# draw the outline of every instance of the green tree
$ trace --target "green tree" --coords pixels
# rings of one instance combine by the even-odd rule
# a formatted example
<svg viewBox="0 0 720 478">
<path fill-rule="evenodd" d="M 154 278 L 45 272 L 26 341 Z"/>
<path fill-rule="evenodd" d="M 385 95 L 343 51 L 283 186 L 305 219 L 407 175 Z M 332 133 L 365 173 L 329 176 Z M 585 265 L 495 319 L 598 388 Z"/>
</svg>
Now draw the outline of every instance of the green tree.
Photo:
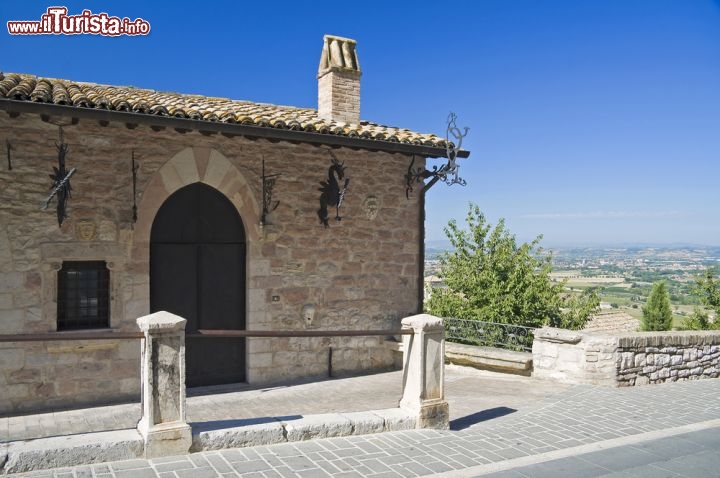
<svg viewBox="0 0 720 478">
<path fill-rule="evenodd" d="M 700 276 L 696 278 L 696 282 L 691 291 L 694 295 L 698 297 L 702 305 L 715 311 L 715 318 L 714 323 L 710 321 L 708 313 L 700 308 L 695 308 L 692 316 L 684 321 L 683 328 L 694 330 L 720 329 L 720 320 L 717 319 L 720 317 L 720 280 L 715 277 L 716 269 L 712 268 L 707 268 Z"/>
<path fill-rule="evenodd" d="M 437 289 L 433 291 L 426 308 L 430 313 L 440 316 L 533 326 L 549 325 L 575 329 L 582 328 L 590 315 L 599 305 L 599 298 L 593 290 L 580 296 L 565 293 L 564 289 L 566 281 L 554 282 L 549 277 L 552 268 L 550 255 L 545 253 L 539 245 L 541 235 L 529 243 L 518 244 L 515 237 L 507 229 L 502 218 L 494 228 L 487 221 L 477 205 L 471 204 L 466 218 L 468 230 L 462 230 L 454 219 L 450 221 L 444 232 L 456 250 L 440 256 L 440 275 L 448 289 Z"/>
<path fill-rule="evenodd" d="M 641 323 L 641 330 L 646 331 L 657 331 L 670 330 L 672 326 L 672 317 L 671 306 L 666 285 L 664 281 L 653 283 L 653 286 L 645 307 L 642 308 L 643 315 Z"/>
<path fill-rule="evenodd" d="M 692 315 L 683 321 L 682 328 L 686 330 L 707 330 L 711 328 L 714 324 L 709 321 L 709 316 L 707 312 L 697 307 L 695 307 Z"/>
</svg>

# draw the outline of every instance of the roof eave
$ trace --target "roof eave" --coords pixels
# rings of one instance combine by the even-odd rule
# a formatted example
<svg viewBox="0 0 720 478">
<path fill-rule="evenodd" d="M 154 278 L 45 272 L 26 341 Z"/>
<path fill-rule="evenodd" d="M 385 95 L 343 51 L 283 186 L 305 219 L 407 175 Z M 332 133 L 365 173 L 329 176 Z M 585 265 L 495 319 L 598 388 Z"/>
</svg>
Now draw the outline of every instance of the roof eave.
<svg viewBox="0 0 720 478">
<path fill-rule="evenodd" d="M 352 148 L 410 154 L 436 158 L 446 157 L 446 149 L 442 147 L 395 142 L 294 130 L 231 123 L 215 122 L 129 112 L 97 109 L 28 101 L 0 98 L 0 109 L 9 113 L 26 113 L 103 121 L 111 121 L 129 124 L 142 124 L 186 131 L 214 132 L 221 134 L 335 146 L 343 146 Z M 471 152 L 461 149 L 456 156 L 466 159 Z"/>
</svg>

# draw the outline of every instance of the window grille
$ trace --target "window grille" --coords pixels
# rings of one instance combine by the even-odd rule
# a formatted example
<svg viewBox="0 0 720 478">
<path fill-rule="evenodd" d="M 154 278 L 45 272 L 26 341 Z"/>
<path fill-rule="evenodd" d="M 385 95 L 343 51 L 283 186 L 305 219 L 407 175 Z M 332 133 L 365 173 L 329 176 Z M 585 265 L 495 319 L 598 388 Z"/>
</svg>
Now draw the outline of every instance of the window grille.
<svg viewBox="0 0 720 478">
<path fill-rule="evenodd" d="M 97 328 L 105 328 L 109 326 L 109 272 L 105 261 L 66 261 L 58 273 L 57 330 L 71 330 Z"/>
</svg>

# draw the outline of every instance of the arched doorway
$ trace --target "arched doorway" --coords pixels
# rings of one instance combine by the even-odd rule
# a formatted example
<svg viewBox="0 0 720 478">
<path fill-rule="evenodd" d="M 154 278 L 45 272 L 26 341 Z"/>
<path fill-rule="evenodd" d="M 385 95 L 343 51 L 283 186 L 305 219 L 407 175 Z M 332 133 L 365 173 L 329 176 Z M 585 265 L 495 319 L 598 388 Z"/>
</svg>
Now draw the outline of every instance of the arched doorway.
<svg viewBox="0 0 720 478">
<path fill-rule="evenodd" d="M 223 194 L 203 183 L 195 183 L 177 190 L 160 207 L 152 225 L 150 252 L 150 312 L 165 310 L 187 319 L 186 332 L 191 334 L 199 329 L 245 329 L 246 292 L 245 275 L 245 234 L 242 220 L 235 207 Z M 245 382 L 245 341 L 241 338 L 187 338 L 186 343 L 186 383 L 188 387 Z"/>
</svg>

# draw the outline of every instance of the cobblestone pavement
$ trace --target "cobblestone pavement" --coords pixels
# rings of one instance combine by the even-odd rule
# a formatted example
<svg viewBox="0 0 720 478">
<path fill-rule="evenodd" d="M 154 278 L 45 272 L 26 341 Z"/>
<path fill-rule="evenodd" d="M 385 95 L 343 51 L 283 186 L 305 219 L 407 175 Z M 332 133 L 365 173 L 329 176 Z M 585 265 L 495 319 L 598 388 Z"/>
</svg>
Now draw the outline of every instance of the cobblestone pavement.
<svg viewBox="0 0 720 478">
<path fill-rule="evenodd" d="M 397 407 L 401 393 L 402 371 L 365 376 L 261 388 L 242 386 L 192 390 L 187 400 L 187 418 L 190 423 L 278 416 L 291 414 L 296 415 L 362 411 Z M 449 365 L 446 369 L 447 396 L 451 406 L 451 419 L 460 418 L 478 411 L 502 406 L 518 409 L 532 404 L 546 396 L 568 388 L 564 385 L 534 381 L 530 378 L 479 371 L 474 369 Z M 111 406 L 0 418 L 0 442 L 110 430 L 134 428 L 141 416 L 140 404 L 122 404 Z M 219 393 L 208 394 L 211 390 Z"/>
<path fill-rule="evenodd" d="M 618 389 L 575 386 L 536 396 L 533 387 L 545 384 L 525 379 L 519 388 L 511 379 L 504 383 L 514 396 L 506 398 L 508 405 L 495 399 L 491 408 L 481 406 L 472 413 L 455 418 L 449 431 L 417 430 L 215 451 L 149 460 L 134 460 L 29 473 L 21 476 L 45 477 L 194 477 L 237 476 L 257 478 L 284 477 L 397 477 L 433 475 L 450 476 L 537 477 L 720 476 L 717 457 L 720 453 L 720 380 L 707 380 Z M 492 389 L 482 389 L 482 380 L 475 380 L 474 394 L 485 397 L 494 393 Z M 449 373 L 448 394 L 452 404 L 452 378 Z M 533 398 L 523 402 L 523 389 Z M 525 405 L 513 408 L 512 399 Z"/>
</svg>

